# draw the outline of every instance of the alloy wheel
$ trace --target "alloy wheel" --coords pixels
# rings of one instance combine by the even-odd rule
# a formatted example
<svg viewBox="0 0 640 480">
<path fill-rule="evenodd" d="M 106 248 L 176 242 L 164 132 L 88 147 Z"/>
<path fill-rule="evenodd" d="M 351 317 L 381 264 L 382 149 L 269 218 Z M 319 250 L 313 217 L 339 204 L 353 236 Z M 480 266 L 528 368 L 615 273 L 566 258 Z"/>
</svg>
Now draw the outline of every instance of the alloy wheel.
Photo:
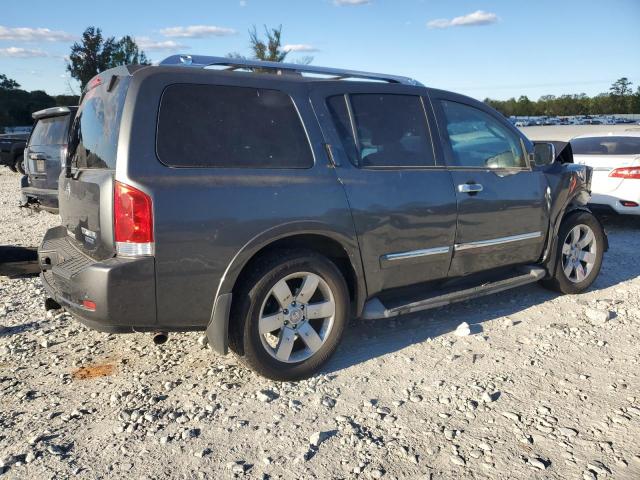
<svg viewBox="0 0 640 480">
<path fill-rule="evenodd" d="M 288 275 L 276 282 L 267 295 L 261 307 L 258 328 L 263 347 L 272 357 L 281 362 L 294 363 L 305 361 L 314 355 L 325 343 L 333 327 L 336 307 L 334 296 L 327 282 L 318 275 L 310 272 L 299 272 Z"/>
<path fill-rule="evenodd" d="M 585 280 L 593 270 L 597 257 L 597 242 L 594 233 L 590 227 L 581 223 L 570 230 L 565 239 L 562 248 L 562 267 L 566 277 L 573 283 L 579 283 Z"/>
</svg>

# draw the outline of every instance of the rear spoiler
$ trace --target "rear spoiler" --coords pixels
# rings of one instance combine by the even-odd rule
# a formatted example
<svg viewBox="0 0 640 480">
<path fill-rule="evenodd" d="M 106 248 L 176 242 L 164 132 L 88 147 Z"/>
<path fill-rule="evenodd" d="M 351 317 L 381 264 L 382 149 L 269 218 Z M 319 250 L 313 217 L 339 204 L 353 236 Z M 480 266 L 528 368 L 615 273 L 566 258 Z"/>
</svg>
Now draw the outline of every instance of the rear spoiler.
<svg viewBox="0 0 640 480">
<path fill-rule="evenodd" d="M 38 120 L 45 117 L 50 117 L 67 115 L 73 111 L 77 110 L 77 106 L 68 107 L 66 106 L 59 107 L 55 107 L 49 108 L 34 112 L 32 115 L 33 120 Z"/>
</svg>

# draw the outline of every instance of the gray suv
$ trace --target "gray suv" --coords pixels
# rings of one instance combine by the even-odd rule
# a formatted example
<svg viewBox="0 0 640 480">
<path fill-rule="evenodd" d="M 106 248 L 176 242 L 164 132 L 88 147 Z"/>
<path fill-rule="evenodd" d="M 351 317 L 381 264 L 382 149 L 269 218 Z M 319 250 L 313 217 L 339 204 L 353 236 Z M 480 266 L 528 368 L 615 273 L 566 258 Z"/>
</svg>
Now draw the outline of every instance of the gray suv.
<svg viewBox="0 0 640 480">
<path fill-rule="evenodd" d="M 212 57 L 175 55 L 156 66 L 123 66 L 100 73 L 87 86 L 70 133 L 68 160 L 58 188 L 62 225 L 48 231 L 38 251 L 49 309 L 62 306 L 89 327 L 108 332 L 157 332 L 206 330 L 210 345 L 221 354 L 232 350 L 258 373 L 273 379 L 292 380 L 312 376 L 334 353 L 349 318 L 388 318 L 539 281 L 562 293 L 580 293 L 592 284 L 599 272 L 608 241 L 598 220 L 586 209 L 592 170 L 572 163 L 570 149 L 559 153 L 552 144 L 534 145 L 498 113 L 480 102 L 461 95 L 425 87 L 409 78 L 337 69 Z"/>
</svg>

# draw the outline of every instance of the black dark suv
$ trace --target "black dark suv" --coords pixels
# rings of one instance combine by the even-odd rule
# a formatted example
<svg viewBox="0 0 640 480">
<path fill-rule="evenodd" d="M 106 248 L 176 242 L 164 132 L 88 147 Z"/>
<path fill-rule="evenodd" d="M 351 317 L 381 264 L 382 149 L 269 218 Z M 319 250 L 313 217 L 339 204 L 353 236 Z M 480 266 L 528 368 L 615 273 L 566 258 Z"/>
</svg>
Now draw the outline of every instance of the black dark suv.
<svg viewBox="0 0 640 480">
<path fill-rule="evenodd" d="M 598 274 L 607 242 L 603 229 L 587 208 L 591 170 L 571 163 L 570 150 L 558 155 L 552 145 L 542 144 L 536 157 L 534 145 L 496 111 L 468 97 L 425 87 L 408 78 L 318 67 L 196 56 L 172 56 L 156 66 L 120 67 L 101 73 L 88 84 L 71 130 L 68 159 L 59 194 L 62 225 L 48 231 L 38 252 L 50 308 L 61 305 L 88 326 L 109 332 L 206 330 L 211 347 L 224 354 L 230 348 L 261 374 L 274 379 L 300 379 L 315 372 L 335 351 L 349 317 L 387 318 L 539 281 L 563 293 L 578 293 L 590 286 Z"/>
<path fill-rule="evenodd" d="M 78 107 L 70 106 L 50 108 L 33 113 L 35 123 L 24 152 L 25 159 L 24 164 L 25 175 L 21 180 L 21 205 L 33 208 L 46 210 L 56 214 L 58 210 L 58 181 L 67 151 L 67 143 L 69 130 Z"/>
</svg>

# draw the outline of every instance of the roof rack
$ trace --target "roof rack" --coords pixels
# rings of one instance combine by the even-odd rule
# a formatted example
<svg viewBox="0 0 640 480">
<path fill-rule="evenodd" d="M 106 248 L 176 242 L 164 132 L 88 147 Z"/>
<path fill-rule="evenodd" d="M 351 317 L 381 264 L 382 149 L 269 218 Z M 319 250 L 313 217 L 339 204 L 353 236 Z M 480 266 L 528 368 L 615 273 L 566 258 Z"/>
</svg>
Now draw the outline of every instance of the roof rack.
<svg viewBox="0 0 640 480">
<path fill-rule="evenodd" d="M 274 70 L 278 74 L 299 74 L 308 73 L 325 75 L 334 80 L 339 80 L 351 78 L 382 81 L 407 85 L 422 86 L 420 82 L 408 77 L 359 71 L 299 64 L 252 60 L 236 58 L 194 55 L 172 55 L 163 60 L 159 65 L 183 66 L 201 68 L 212 66 L 225 66 L 231 71 L 240 69 L 257 70 Z"/>
</svg>

